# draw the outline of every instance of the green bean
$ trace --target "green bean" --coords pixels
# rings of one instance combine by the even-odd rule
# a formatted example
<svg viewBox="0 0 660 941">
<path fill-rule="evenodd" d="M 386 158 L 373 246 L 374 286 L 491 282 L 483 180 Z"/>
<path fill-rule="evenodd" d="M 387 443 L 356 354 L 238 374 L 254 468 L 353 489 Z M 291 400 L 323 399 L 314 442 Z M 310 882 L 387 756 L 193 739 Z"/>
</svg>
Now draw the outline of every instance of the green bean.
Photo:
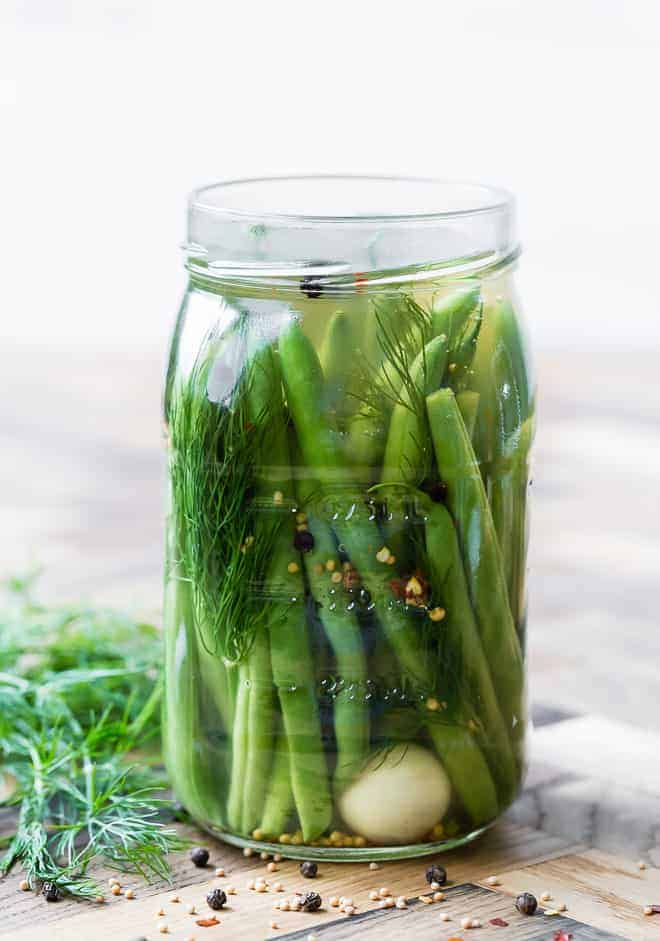
<svg viewBox="0 0 660 941">
<path fill-rule="evenodd" d="M 466 728 L 430 720 L 429 725 L 429 734 L 446 770 L 455 791 L 472 820 L 475 826 L 481 826 L 496 818 L 498 811 L 498 800 L 492 776 L 482 751 L 473 734 Z"/>
<path fill-rule="evenodd" d="M 164 748 L 168 770 L 175 791 L 190 813 L 200 821 L 217 825 L 226 818 L 220 801 L 224 785 L 224 768 L 211 759 L 202 728 L 200 694 L 201 688 L 197 657 L 197 643 L 190 584 L 180 577 L 174 565 L 168 574 L 164 624 L 166 685 Z M 168 552 L 169 559 L 175 557 Z"/>
<path fill-rule="evenodd" d="M 317 838 L 331 824 L 332 806 L 328 783 L 328 770 L 323 747 L 313 658 L 311 654 L 304 608 L 304 588 L 301 572 L 287 574 L 288 565 L 292 558 L 291 533 L 283 530 L 273 561 L 272 572 L 267 582 L 278 594 L 269 602 L 272 670 L 280 704 L 284 727 L 289 747 L 291 783 L 303 836 L 306 842 Z M 290 600 L 284 600 L 285 591 Z"/>
<path fill-rule="evenodd" d="M 417 485 L 425 475 L 430 457 L 426 448 L 428 422 L 424 404 L 425 397 L 439 387 L 444 373 L 447 359 L 447 343 L 444 336 L 432 338 L 417 356 L 411 368 L 409 379 L 401 391 L 401 401 L 396 404 L 392 413 L 381 473 L 381 484 L 407 483 Z"/>
<path fill-rule="evenodd" d="M 250 678 L 254 681 L 259 677 L 264 691 L 269 681 L 275 683 L 288 739 L 292 790 L 305 839 L 315 839 L 329 823 L 331 809 L 315 685 L 314 668 L 302 603 L 304 592 L 301 574 L 290 576 L 292 583 L 290 589 L 299 602 L 282 601 L 279 596 L 269 600 L 270 663 L 263 655 Z M 270 486 L 277 485 L 275 492 L 261 490 L 265 513 L 270 505 L 273 510 L 276 491 L 293 498 L 290 461 L 283 410 L 280 373 L 272 348 L 266 347 L 255 361 L 253 382 L 250 391 L 254 421 L 266 422 L 269 433 L 264 440 L 264 456 L 275 470 L 269 479 Z M 249 763 L 261 761 L 259 752 L 270 753 L 273 733 L 272 710 L 265 694 L 257 699 L 250 711 Z M 279 591 L 294 553 L 291 524 L 279 522 L 276 550 L 265 583 L 268 591 Z M 299 687 L 290 672 L 293 666 L 295 675 L 305 677 Z M 250 819 L 263 809 L 252 804 Z"/>
<path fill-rule="evenodd" d="M 467 320 L 479 298 L 479 288 L 470 288 L 457 291 L 435 303 L 432 309 L 429 328 L 424 326 L 408 300 L 396 296 L 384 305 L 382 301 L 368 321 L 365 329 L 372 337 L 367 359 L 373 370 L 372 389 L 384 391 L 378 406 L 366 405 L 354 416 L 350 426 L 346 454 L 351 464 L 362 478 L 371 482 L 377 478 L 376 469 L 381 463 L 386 445 L 392 410 L 405 392 L 401 374 L 402 364 L 394 364 L 384 353 L 383 333 L 399 337 L 401 346 L 413 356 L 419 355 L 424 344 L 436 337 L 445 336 L 447 346 L 453 338 L 458 344 Z"/>
<path fill-rule="evenodd" d="M 426 399 L 434 447 L 441 476 L 447 487 L 448 504 L 457 526 L 471 596 L 478 622 L 484 651 L 490 664 L 494 685 L 505 721 L 510 729 L 522 716 L 523 675 L 521 650 L 509 606 L 501 555 L 486 494 L 475 455 L 453 393 L 450 389 L 441 389 Z"/>
<path fill-rule="evenodd" d="M 245 771 L 243 808 L 242 813 L 242 832 L 249 835 L 259 824 L 267 791 L 273 750 L 274 724 L 273 680 L 271 671 L 269 638 L 264 629 L 259 629 L 249 658 L 248 669 L 248 676 L 250 687 L 247 719 L 248 723 L 248 758 Z"/>
<path fill-rule="evenodd" d="M 287 398 L 304 461 L 318 480 L 322 498 L 336 535 L 358 572 L 375 605 L 381 626 L 405 673 L 414 682 L 416 695 L 433 690 L 435 675 L 428 662 L 428 651 L 424 645 L 416 616 L 394 601 L 390 588 L 388 566 L 377 558 L 381 538 L 376 521 L 367 509 L 337 451 L 332 445 L 332 436 L 322 409 L 322 371 L 313 347 L 296 322 L 279 339 L 279 351 Z M 452 780 L 462 782 L 463 791 L 468 790 L 473 773 L 479 775 L 470 811 L 479 822 L 490 819 L 497 805 L 496 798 L 488 805 L 488 779 L 494 795 L 494 786 L 479 746 L 470 735 L 444 727 L 433 731 L 433 742 L 442 761 L 446 752 Z"/>
<path fill-rule="evenodd" d="M 479 394 L 472 391 L 466 390 L 456 394 L 456 401 L 460 411 L 467 431 L 470 438 L 472 438 L 476 424 L 479 405 Z"/>
<path fill-rule="evenodd" d="M 358 401 L 350 394 L 353 385 L 352 368 L 355 352 L 355 339 L 350 318 L 343 310 L 337 310 L 329 321 L 320 354 L 325 380 L 325 406 L 341 427 L 349 417 Z"/>
<path fill-rule="evenodd" d="M 239 833 L 243 832 L 243 808 L 245 779 L 248 763 L 249 737 L 249 714 L 250 696 L 249 669 L 247 664 L 243 663 L 238 668 L 238 684 L 234 716 L 234 723 L 232 733 L 232 760 L 231 771 L 227 801 L 227 816 L 229 827 Z"/>
<path fill-rule="evenodd" d="M 461 678 L 465 683 L 478 725 L 483 729 L 485 749 L 492 755 L 490 763 L 500 792 L 503 805 L 508 803 L 515 794 L 518 782 L 518 774 L 507 729 L 500 711 L 487 658 L 485 654 L 471 603 L 455 526 L 448 510 L 441 504 L 432 504 L 426 509 L 427 519 L 425 530 L 432 585 L 442 599 L 447 612 L 443 625 L 443 636 L 448 648 L 459 654 Z"/>
<path fill-rule="evenodd" d="M 289 749 L 286 736 L 281 729 L 276 737 L 276 742 L 272 768 L 270 773 L 269 790 L 265 802 L 260 827 L 266 838 L 277 839 L 281 833 L 285 831 L 287 822 L 295 809 L 295 804 L 291 787 L 291 775 Z"/>
<path fill-rule="evenodd" d="M 341 789 L 360 771 L 367 754 L 369 743 L 369 712 L 365 698 L 367 687 L 367 666 L 360 628 L 355 614 L 348 608 L 351 598 L 333 584 L 325 565 L 328 560 L 338 560 L 332 529 L 314 513 L 312 502 L 316 483 L 309 477 L 297 480 L 297 491 L 301 503 L 307 509 L 308 527 L 314 539 L 314 549 L 303 554 L 303 560 L 311 593 L 316 603 L 318 615 L 334 652 L 337 670 L 344 684 L 334 700 L 334 726 L 337 749 L 337 766 L 335 774 L 335 788 Z"/>
<path fill-rule="evenodd" d="M 236 667 L 232 665 L 228 666 L 219 659 L 217 655 L 210 653 L 201 642 L 198 646 L 198 657 L 200 671 L 204 687 L 210 696 L 222 721 L 223 729 L 226 735 L 230 736 L 233 725 L 238 674 Z"/>
<path fill-rule="evenodd" d="M 432 336 L 439 336 L 443 334 L 447 337 L 448 349 L 453 352 L 457 349 L 465 332 L 466 325 L 469 321 L 470 315 L 474 313 L 480 298 L 480 286 L 468 286 L 435 301 L 431 307 Z"/>
</svg>

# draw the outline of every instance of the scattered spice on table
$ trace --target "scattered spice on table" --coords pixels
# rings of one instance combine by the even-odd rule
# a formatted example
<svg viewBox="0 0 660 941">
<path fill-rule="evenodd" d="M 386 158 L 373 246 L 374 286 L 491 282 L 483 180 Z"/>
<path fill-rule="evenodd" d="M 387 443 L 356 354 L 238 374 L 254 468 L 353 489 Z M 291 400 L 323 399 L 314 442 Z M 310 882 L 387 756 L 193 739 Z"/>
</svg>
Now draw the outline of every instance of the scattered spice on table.
<svg viewBox="0 0 660 941">
<path fill-rule="evenodd" d="M 225 892 L 221 889 L 217 888 L 212 890 L 207 894 L 206 899 L 207 903 L 212 910 L 221 910 L 228 900 Z"/>
<path fill-rule="evenodd" d="M 573 935 L 564 931 L 560 929 L 560 930 L 556 931 L 554 935 L 554 941 L 572 941 Z"/>
<path fill-rule="evenodd" d="M 190 856 L 191 860 L 196 867 L 201 868 L 205 868 L 209 861 L 209 852 L 206 848 L 200 847 L 196 847 L 191 850 Z"/>
<path fill-rule="evenodd" d="M 536 897 L 532 894 L 528 892 L 524 892 L 517 897 L 515 903 L 517 909 L 522 914 L 531 916 L 536 912 L 538 905 Z"/>
<path fill-rule="evenodd" d="M 301 907 L 304 912 L 314 912 L 320 909 L 322 902 L 322 897 L 317 893 L 311 892 L 304 895 L 301 902 Z"/>
<path fill-rule="evenodd" d="M 497 917 L 490 920 L 490 924 L 499 927 L 507 927 L 509 923 L 500 917 Z"/>
<path fill-rule="evenodd" d="M 57 885 L 53 882 L 47 882 L 43 884 L 42 893 L 47 902 L 58 902 L 63 895 Z"/>
<path fill-rule="evenodd" d="M 197 926 L 204 927 L 210 927 L 215 926 L 220 924 L 220 921 L 214 916 L 210 916 L 212 917 L 199 919 L 195 922 Z"/>
<path fill-rule="evenodd" d="M 426 873 L 426 880 L 428 884 L 437 883 L 439 887 L 447 882 L 447 874 L 445 868 L 437 863 L 427 868 Z"/>
<path fill-rule="evenodd" d="M 305 861 L 300 864 L 300 871 L 302 876 L 306 878 L 316 878 L 318 871 L 318 867 L 316 863 L 312 861 Z"/>
</svg>

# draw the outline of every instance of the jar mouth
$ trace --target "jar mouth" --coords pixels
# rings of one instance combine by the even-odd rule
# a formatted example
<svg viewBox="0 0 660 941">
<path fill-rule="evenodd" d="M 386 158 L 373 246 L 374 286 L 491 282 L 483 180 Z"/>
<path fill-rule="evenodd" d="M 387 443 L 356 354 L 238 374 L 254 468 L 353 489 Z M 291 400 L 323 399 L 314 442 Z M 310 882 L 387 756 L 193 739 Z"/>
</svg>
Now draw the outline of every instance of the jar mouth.
<svg viewBox="0 0 660 941">
<path fill-rule="evenodd" d="M 439 220 L 458 219 L 475 214 L 502 212 L 513 205 L 513 196 L 506 190 L 486 184 L 411 176 L 311 174 L 307 175 L 261 177 L 220 181 L 197 188 L 191 194 L 189 202 L 191 210 L 271 222 L 304 223 L 322 225 L 369 223 L 390 224 Z"/>
<path fill-rule="evenodd" d="M 205 185 L 193 191 L 188 203 L 188 238 L 184 246 L 187 266 L 193 274 L 213 279 L 259 283 L 284 289 L 298 287 L 300 277 L 322 277 L 326 289 L 346 290 L 355 276 L 371 285 L 429 278 L 464 277 L 512 262 L 518 254 L 513 196 L 505 190 L 484 184 L 407 176 L 321 174 L 237 179 Z"/>
</svg>

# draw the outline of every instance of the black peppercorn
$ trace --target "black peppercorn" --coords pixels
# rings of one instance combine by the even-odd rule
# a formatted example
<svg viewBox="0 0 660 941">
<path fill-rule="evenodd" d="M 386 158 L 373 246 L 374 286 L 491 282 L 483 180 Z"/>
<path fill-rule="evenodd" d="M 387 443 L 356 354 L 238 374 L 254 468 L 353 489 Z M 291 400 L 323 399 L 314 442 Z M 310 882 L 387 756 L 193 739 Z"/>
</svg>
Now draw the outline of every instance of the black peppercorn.
<svg viewBox="0 0 660 941">
<path fill-rule="evenodd" d="M 209 851 L 202 847 L 194 847 L 190 854 L 191 860 L 196 867 L 203 868 L 207 866 L 209 859 Z"/>
<path fill-rule="evenodd" d="M 314 878 L 317 876 L 318 868 L 317 863 L 310 861 L 303 861 L 300 866 L 300 871 L 303 876 L 307 878 Z"/>
<path fill-rule="evenodd" d="M 516 907 L 521 914 L 533 916 L 539 906 L 536 897 L 532 894 L 528 892 L 524 892 L 517 897 L 515 903 Z"/>
<path fill-rule="evenodd" d="M 223 908 L 227 901 L 226 893 L 221 888 L 216 888 L 208 893 L 206 899 L 210 908 L 217 911 Z"/>
<path fill-rule="evenodd" d="M 439 885 L 444 885 L 447 881 L 447 874 L 445 868 L 438 864 L 435 864 L 426 869 L 426 880 L 428 884 L 435 883 Z"/>
<path fill-rule="evenodd" d="M 443 481 L 435 479 L 427 479 L 420 484 L 420 489 L 429 496 L 432 501 L 438 503 L 445 502 L 447 494 L 447 486 Z"/>
<path fill-rule="evenodd" d="M 298 551 L 307 552 L 311 551 L 314 547 L 314 538 L 311 532 L 307 530 L 300 530 L 295 533 L 294 540 L 294 546 Z"/>
<path fill-rule="evenodd" d="M 303 896 L 301 903 L 302 910 L 306 912 L 314 912 L 320 909 L 322 902 L 322 897 L 317 893 L 311 892 Z"/>
<path fill-rule="evenodd" d="M 42 893 L 47 902 L 56 902 L 60 900 L 62 896 L 62 894 L 55 882 L 45 882 L 42 887 Z"/>
<path fill-rule="evenodd" d="M 322 286 L 321 281 L 316 277 L 310 276 L 306 276 L 301 279 L 300 289 L 308 298 L 318 298 L 322 293 Z"/>
</svg>

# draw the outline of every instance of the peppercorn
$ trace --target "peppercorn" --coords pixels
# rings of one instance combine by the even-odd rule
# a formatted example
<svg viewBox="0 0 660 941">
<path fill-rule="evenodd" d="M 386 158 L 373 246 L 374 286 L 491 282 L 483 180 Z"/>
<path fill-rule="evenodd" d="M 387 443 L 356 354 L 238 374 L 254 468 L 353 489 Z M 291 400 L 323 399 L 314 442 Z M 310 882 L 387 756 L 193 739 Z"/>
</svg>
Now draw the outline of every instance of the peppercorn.
<svg viewBox="0 0 660 941">
<path fill-rule="evenodd" d="M 447 486 L 443 481 L 437 480 L 427 479 L 420 484 L 420 489 L 429 496 L 432 501 L 437 503 L 441 503 L 445 502 L 447 494 Z"/>
<path fill-rule="evenodd" d="M 206 848 L 200 847 L 194 847 L 190 854 L 191 860 L 196 867 L 203 868 L 208 864 L 209 858 L 209 852 Z"/>
<path fill-rule="evenodd" d="M 322 902 L 322 897 L 317 893 L 311 892 L 303 896 L 301 903 L 302 910 L 306 912 L 314 912 L 320 909 Z"/>
<path fill-rule="evenodd" d="M 294 536 L 294 546 L 298 551 L 307 552 L 311 551 L 314 547 L 314 538 L 312 533 L 307 530 L 297 530 Z"/>
<path fill-rule="evenodd" d="M 447 874 L 445 868 L 438 864 L 435 864 L 426 869 L 426 880 L 428 884 L 435 883 L 439 885 L 444 885 L 447 881 Z"/>
<path fill-rule="evenodd" d="M 321 282 L 317 277 L 311 276 L 306 276 L 301 279 L 300 289 L 309 299 L 317 298 L 321 296 L 323 288 Z"/>
<path fill-rule="evenodd" d="M 532 894 L 528 892 L 524 892 L 517 897 L 515 903 L 517 910 L 522 914 L 531 916 L 536 912 L 538 905 L 536 897 Z"/>
<path fill-rule="evenodd" d="M 312 861 L 303 861 L 300 866 L 300 871 L 302 875 L 307 878 L 314 878 L 317 876 L 318 868 L 317 864 Z"/>
<path fill-rule="evenodd" d="M 52 882 L 45 882 L 42 887 L 42 892 L 47 902 L 57 902 L 62 898 L 62 894 L 56 883 Z"/>
<path fill-rule="evenodd" d="M 209 892 L 206 897 L 206 901 L 210 908 L 217 911 L 223 908 L 227 901 L 227 895 L 222 889 L 216 888 Z"/>
</svg>

